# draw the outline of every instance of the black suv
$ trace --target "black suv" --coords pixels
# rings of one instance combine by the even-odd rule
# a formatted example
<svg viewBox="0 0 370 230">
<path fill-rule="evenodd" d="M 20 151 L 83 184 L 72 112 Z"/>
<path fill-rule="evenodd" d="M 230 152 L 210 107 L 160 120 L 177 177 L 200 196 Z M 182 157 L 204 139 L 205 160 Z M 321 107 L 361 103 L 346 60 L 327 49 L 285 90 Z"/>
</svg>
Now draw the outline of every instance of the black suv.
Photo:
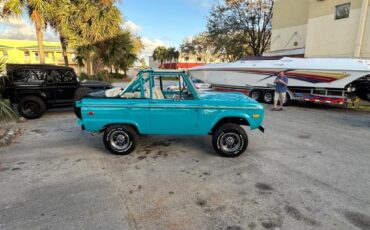
<svg viewBox="0 0 370 230">
<path fill-rule="evenodd" d="M 50 65 L 35 65 L 13 64 L 7 64 L 6 69 L 7 73 L 6 76 L 0 78 L 0 96 L 3 98 L 8 98 L 12 104 L 18 104 L 18 110 L 21 115 L 28 119 L 33 119 L 41 117 L 44 114 L 48 107 L 65 106 L 72 106 L 75 100 L 78 100 L 81 96 L 89 92 L 97 91 L 112 88 L 112 86 L 108 83 L 97 81 L 84 81 L 80 82 L 73 69 L 69 67 Z"/>
</svg>

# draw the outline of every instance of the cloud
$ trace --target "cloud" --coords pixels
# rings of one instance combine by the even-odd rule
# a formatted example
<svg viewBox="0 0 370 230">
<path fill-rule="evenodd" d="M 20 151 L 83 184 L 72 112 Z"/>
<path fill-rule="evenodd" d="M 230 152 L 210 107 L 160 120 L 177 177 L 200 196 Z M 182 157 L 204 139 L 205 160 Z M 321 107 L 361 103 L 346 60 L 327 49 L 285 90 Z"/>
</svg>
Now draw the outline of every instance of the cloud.
<svg viewBox="0 0 370 230">
<path fill-rule="evenodd" d="M 162 40 L 158 39 L 153 39 L 146 37 L 142 37 L 141 40 L 144 46 L 144 48 L 140 54 L 139 56 L 142 58 L 146 58 L 147 57 L 152 56 L 152 54 L 155 48 L 159 46 L 166 46 L 164 42 Z"/>
<path fill-rule="evenodd" d="M 185 0 L 189 3 L 198 7 L 203 8 L 209 9 L 213 6 L 214 2 L 215 1 L 209 0 Z"/>
<path fill-rule="evenodd" d="M 36 40 L 36 34 L 34 25 L 30 22 L 25 20 L 23 17 L 11 17 L 9 18 L 0 18 L 0 38 L 7 39 L 30 40 Z M 57 41 L 58 39 L 57 34 L 49 28 L 48 27 L 44 33 L 44 40 L 47 41 Z"/>
<path fill-rule="evenodd" d="M 152 54 L 155 48 L 159 46 L 166 46 L 166 43 L 163 41 L 169 39 L 167 38 L 150 38 L 146 36 L 142 36 L 141 39 L 142 43 L 144 47 L 140 54 L 139 53 L 139 58 L 144 58 L 147 60 L 149 56 L 152 56 Z M 143 28 L 139 25 L 132 21 L 126 21 L 122 26 L 122 28 L 129 31 L 134 34 L 140 34 L 143 30 Z"/>
<path fill-rule="evenodd" d="M 35 29 L 34 25 L 23 17 L 11 17 L 7 19 L 0 18 L 0 38 L 7 39 L 30 40 L 36 40 L 36 36 Z M 146 59 L 151 56 L 155 48 L 159 46 L 167 46 L 165 41 L 169 40 L 169 38 L 153 38 L 142 36 L 141 40 L 144 46 L 143 50 L 139 55 L 140 58 L 144 58 Z M 142 27 L 131 21 L 126 21 L 122 27 L 135 34 L 138 34 L 143 31 Z M 44 41 L 58 41 L 58 36 L 49 26 L 44 33 Z"/>
<path fill-rule="evenodd" d="M 138 25 L 132 21 L 127 21 L 123 24 L 123 28 L 131 32 L 132 33 L 136 34 L 142 31 L 143 30 L 141 26 Z"/>
</svg>

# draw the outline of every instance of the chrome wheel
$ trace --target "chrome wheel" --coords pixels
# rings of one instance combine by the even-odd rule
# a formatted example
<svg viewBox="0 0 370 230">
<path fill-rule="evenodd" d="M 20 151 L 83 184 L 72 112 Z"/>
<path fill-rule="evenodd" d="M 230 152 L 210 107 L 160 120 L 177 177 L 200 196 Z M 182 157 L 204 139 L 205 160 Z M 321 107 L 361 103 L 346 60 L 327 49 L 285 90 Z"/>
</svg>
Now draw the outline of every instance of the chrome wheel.
<svg viewBox="0 0 370 230">
<path fill-rule="evenodd" d="M 130 139 L 129 135 L 125 132 L 124 131 L 116 130 L 111 134 L 109 140 L 110 138 L 110 143 L 112 147 L 118 150 L 124 150 L 130 147 L 131 145 Z"/>
<path fill-rule="evenodd" d="M 229 152 L 233 152 L 237 151 L 240 147 L 242 143 L 240 136 L 235 133 L 226 133 L 222 135 L 219 140 L 220 148 L 221 146 L 222 151 Z"/>
</svg>

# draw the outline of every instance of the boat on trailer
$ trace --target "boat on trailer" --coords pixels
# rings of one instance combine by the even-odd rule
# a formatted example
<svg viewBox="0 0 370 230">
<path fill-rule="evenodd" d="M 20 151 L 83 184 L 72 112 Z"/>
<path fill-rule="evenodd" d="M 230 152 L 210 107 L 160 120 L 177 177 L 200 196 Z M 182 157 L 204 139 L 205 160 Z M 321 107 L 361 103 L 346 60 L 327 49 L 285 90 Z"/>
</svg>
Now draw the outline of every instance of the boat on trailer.
<svg viewBox="0 0 370 230">
<path fill-rule="evenodd" d="M 365 100 L 370 101 L 370 60 L 351 59 L 339 58 L 285 58 L 278 60 L 242 60 L 230 63 L 211 64 L 195 67 L 188 70 L 190 76 L 197 79 L 200 79 L 211 84 L 215 90 L 226 91 L 235 91 L 242 92 L 257 100 L 272 104 L 274 92 L 274 81 L 277 73 L 283 71 L 289 80 L 288 93 L 288 100 L 311 101 L 315 102 L 328 103 L 343 104 L 351 97 L 358 96 Z"/>
</svg>

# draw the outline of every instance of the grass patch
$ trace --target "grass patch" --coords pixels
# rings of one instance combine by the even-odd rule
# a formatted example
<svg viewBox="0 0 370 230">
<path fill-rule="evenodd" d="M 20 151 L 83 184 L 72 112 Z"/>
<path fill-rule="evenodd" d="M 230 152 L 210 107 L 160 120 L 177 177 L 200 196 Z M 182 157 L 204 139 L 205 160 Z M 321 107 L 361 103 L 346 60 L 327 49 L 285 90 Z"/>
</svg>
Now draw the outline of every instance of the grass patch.
<svg viewBox="0 0 370 230">
<path fill-rule="evenodd" d="M 352 102 L 347 104 L 347 108 L 357 110 L 366 111 L 370 111 L 370 103 L 366 101 L 364 101 L 360 99 L 356 99 Z"/>
</svg>

